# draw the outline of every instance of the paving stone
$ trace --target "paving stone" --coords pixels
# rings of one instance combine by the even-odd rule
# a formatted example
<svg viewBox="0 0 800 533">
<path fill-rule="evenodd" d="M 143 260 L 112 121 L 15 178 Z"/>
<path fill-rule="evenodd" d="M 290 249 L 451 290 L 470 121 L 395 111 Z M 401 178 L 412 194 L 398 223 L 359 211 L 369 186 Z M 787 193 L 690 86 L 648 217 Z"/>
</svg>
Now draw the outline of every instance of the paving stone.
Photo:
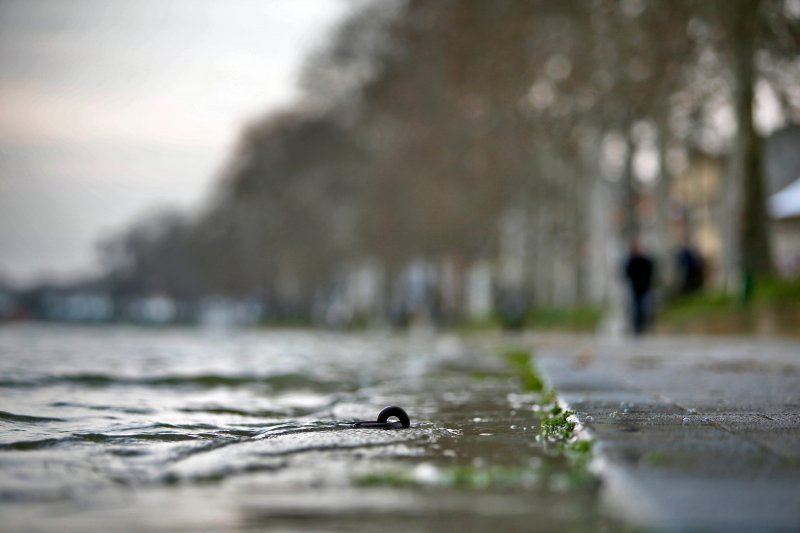
<svg viewBox="0 0 800 533">
<path fill-rule="evenodd" d="M 734 339 L 668 338 L 639 341 L 598 341 L 570 347 L 551 343 L 537 361 L 543 376 L 575 413 L 582 429 L 595 437 L 598 470 L 604 482 L 604 498 L 609 506 L 637 525 L 655 529 L 677 530 L 800 531 L 800 344 L 789 342 L 774 342 Z"/>
</svg>

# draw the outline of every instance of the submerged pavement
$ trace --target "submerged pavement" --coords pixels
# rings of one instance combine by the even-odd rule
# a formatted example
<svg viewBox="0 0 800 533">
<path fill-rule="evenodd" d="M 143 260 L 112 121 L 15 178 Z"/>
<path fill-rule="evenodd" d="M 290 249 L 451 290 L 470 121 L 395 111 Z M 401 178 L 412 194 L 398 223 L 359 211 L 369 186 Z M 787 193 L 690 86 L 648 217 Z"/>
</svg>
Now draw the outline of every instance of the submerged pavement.
<svg viewBox="0 0 800 533">
<path fill-rule="evenodd" d="M 656 338 L 643 340 L 589 341 L 568 346 L 555 343 L 538 348 L 538 367 L 548 384 L 557 390 L 560 398 L 574 411 L 582 427 L 596 440 L 597 470 L 603 482 L 602 496 L 604 505 L 633 525 L 657 530 L 800 531 L 800 342 L 694 338 Z"/>
</svg>

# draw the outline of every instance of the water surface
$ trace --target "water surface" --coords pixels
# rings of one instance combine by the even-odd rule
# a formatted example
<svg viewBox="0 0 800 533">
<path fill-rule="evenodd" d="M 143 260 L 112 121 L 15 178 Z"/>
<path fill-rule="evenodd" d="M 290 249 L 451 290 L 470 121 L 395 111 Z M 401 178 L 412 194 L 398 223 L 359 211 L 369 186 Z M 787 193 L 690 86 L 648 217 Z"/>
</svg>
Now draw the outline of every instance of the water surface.
<svg viewBox="0 0 800 533">
<path fill-rule="evenodd" d="M 539 426 L 531 402 L 495 354 L 504 341 L 467 341 L 451 335 L 341 334 L 309 331 L 241 332 L 15 325 L 0 328 L 0 506 L 4 527 L 15 530 L 194 530 L 258 529 L 267 526 L 290 529 L 383 530 L 467 528 L 569 529 L 608 524 L 597 512 L 595 487 L 570 487 L 568 467 L 544 452 L 535 437 Z M 384 405 L 401 404 L 413 418 L 410 430 L 348 429 L 339 423 L 355 419 L 373 419 Z"/>
</svg>

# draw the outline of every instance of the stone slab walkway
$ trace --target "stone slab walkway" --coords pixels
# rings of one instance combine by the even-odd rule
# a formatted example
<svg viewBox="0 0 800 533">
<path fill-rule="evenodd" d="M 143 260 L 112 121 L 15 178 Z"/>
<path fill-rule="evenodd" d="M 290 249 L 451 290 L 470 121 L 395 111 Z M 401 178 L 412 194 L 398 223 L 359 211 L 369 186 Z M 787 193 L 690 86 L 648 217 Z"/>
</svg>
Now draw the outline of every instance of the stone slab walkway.
<svg viewBox="0 0 800 533">
<path fill-rule="evenodd" d="M 538 349 L 537 365 L 545 378 L 575 414 L 582 427 L 597 441 L 596 467 L 603 481 L 603 503 L 631 524 L 655 530 L 774 531 L 800 531 L 800 343 L 793 342 L 695 338 L 658 338 L 641 340 L 589 341 L 564 344 L 552 343 Z"/>
</svg>

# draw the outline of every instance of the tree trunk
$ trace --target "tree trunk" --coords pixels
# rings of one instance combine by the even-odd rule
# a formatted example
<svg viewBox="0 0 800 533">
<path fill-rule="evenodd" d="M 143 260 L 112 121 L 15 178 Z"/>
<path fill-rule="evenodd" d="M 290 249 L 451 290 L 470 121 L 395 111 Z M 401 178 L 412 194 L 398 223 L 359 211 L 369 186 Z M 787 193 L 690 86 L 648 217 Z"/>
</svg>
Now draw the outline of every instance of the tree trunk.
<svg viewBox="0 0 800 533">
<path fill-rule="evenodd" d="M 624 241 L 629 243 L 639 237 L 640 227 L 637 206 L 637 193 L 633 165 L 633 161 L 635 154 L 636 146 L 629 128 L 627 128 L 626 133 L 627 145 L 622 178 L 623 214 L 624 212 L 623 231 L 622 233 Z"/>
<path fill-rule="evenodd" d="M 657 125 L 658 129 L 657 145 L 659 168 L 658 176 L 654 190 L 656 204 L 655 221 L 655 228 L 656 246 L 654 251 L 656 256 L 659 270 L 659 281 L 662 287 L 670 287 L 672 283 L 672 259 L 674 251 L 674 245 L 670 229 L 669 211 L 670 207 L 670 191 L 672 183 L 672 177 L 668 168 L 667 158 L 669 145 L 669 111 L 667 107 L 662 105 Z"/>
<path fill-rule="evenodd" d="M 756 27 L 760 0 L 737 0 L 736 5 L 733 36 L 734 43 L 735 109 L 738 125 L 734 148 L 734 157 L 742 185 L 742 193 L 740 241 L 740 263 L 745 279 L 767 277 L 773 273 L 773 267 L 770 246 L 761 156 L 761 142 L 754 128 L 753 116 L 754 87 L 756 80 L 754 65 Z"/>
</svg>

